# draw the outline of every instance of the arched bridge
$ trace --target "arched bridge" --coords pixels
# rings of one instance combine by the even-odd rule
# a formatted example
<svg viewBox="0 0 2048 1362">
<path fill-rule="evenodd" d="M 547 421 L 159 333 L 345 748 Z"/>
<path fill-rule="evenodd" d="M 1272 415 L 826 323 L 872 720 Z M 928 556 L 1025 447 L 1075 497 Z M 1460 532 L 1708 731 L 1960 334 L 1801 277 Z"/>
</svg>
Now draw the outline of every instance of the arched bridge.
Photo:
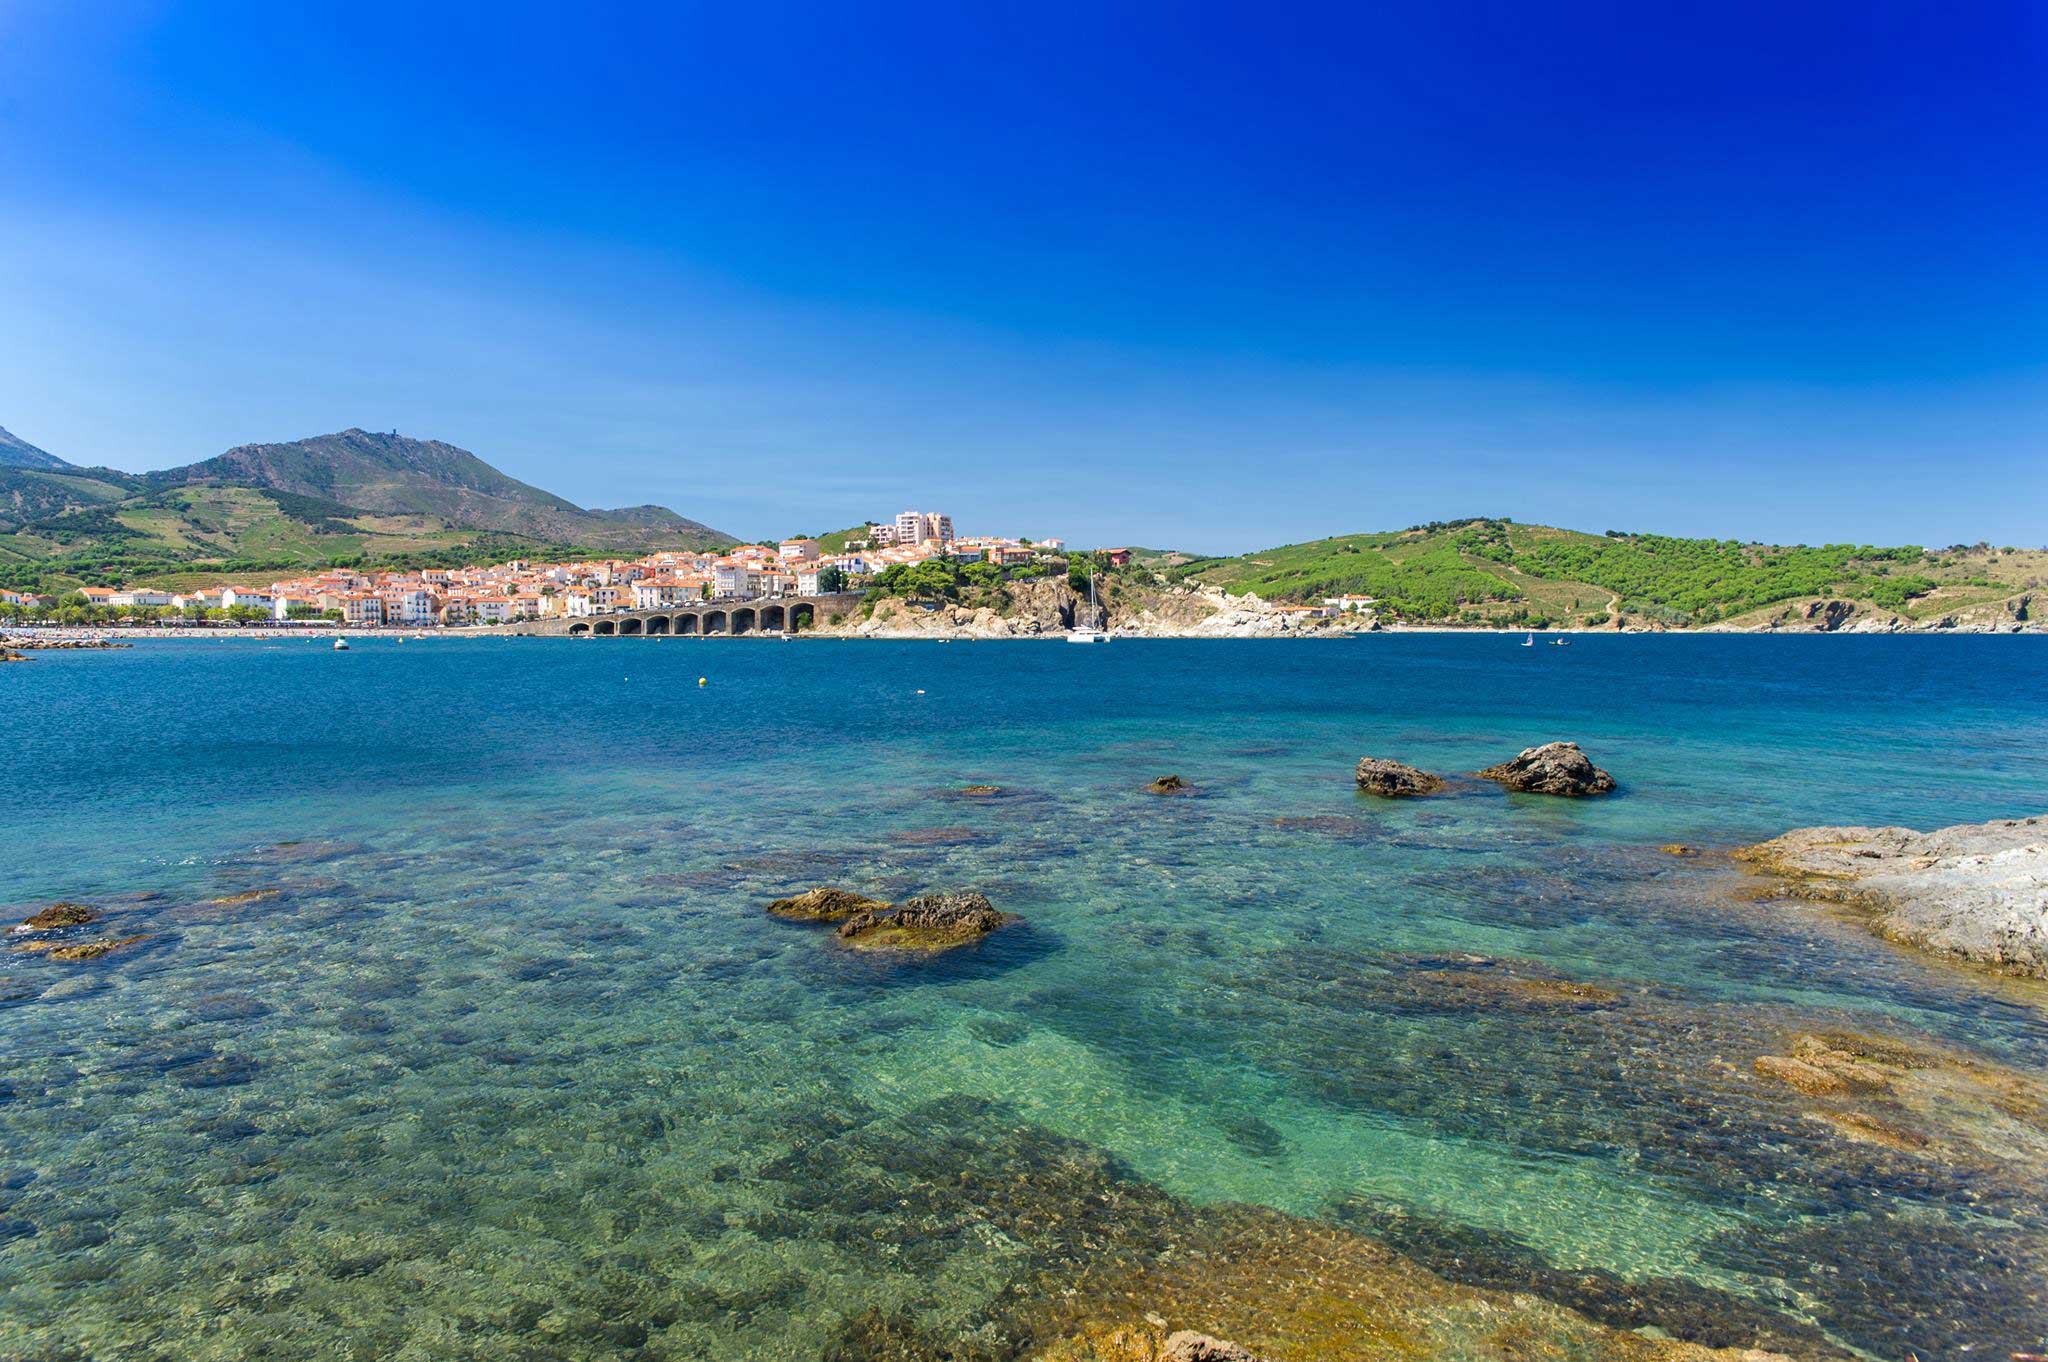
<svg viewBox="0 0 2048 1362">
<path fill-rule="evenodd" d="M 570 617 L 528 622 L 514 627 L 510 632 L 558 636 L 695 637 L 795 633 L 814 628 L 821 618 L 846 612 L 859 600 L 858 592 L 827 595 L 712 601 L 687 606 L 618 612 L 585 617 Z"/>
</svg>

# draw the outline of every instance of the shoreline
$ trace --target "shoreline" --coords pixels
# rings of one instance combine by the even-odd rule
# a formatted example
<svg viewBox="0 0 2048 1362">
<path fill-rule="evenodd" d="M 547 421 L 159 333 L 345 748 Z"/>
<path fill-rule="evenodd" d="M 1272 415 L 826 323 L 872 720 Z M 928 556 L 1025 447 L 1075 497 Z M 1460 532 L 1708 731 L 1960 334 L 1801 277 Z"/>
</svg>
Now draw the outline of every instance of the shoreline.
<svg viewBox="0 0 2048 1362">
<path fill-rule="evenodd" d="M 1214 641 L 1248 640 L 1311 641 L 1408 634 L 1493 636 L 1536 635 L 1539 641 L 1554 637 L 1725 637 L 1733 635 L 1767 637 L 2020 637 L 2048 635 L 2048 627 L 2030 626 L 2006 629 L 1928 627 L 1878 633 L 1805 629 L 1648 629 L 1504 627 L 1383 623 L 1375 628 L 1318 627 L 1230 630 L 1150 628 L 1108 631 L 1114 641 L 1179 640 Z M 0 632 L 0 646 L 36 650 L 78 650 L 80 645 L 165 641 L 398 640 L 516 638 L 569 639 L 566 634 L 536 632 L 522 626 L 421 626 L 348 628 L 329 624 L 311 628 L 261 625 L 164 628 L 143 626 L 33 627 Z M 622 635 L 631 638 L 706 640 L 710 639 L 965 642 L 1065 642 L 1066 631 L 997 632 L 975 629 L 864 630 L 827 627 L 792 635 L 770 632 L 700 635 Z"/>
</svg>

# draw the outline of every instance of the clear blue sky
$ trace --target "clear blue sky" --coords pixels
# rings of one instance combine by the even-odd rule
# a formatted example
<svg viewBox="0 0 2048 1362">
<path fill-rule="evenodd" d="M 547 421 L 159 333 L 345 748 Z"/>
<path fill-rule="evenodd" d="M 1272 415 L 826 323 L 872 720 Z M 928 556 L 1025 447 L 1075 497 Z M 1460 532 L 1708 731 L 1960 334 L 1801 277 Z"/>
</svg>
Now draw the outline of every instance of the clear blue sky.
<svg viewBox="0 0 2048 1362">
<path fill-rule="evenodd" d="M 1462 514 L 1775 540 L 2048 543 L 2048 7 L 2033 3 L 1495 4 L 566 5 L 155 4 L 0 1 L 0 424 L 70 460 L 141 470 L 351 425 L 443 438 L 586 505 L 659 501 L 742 535 L 824 529 L 912 505 L 950 510 L 963 529 L 1232 550 Z"/>
</svg>

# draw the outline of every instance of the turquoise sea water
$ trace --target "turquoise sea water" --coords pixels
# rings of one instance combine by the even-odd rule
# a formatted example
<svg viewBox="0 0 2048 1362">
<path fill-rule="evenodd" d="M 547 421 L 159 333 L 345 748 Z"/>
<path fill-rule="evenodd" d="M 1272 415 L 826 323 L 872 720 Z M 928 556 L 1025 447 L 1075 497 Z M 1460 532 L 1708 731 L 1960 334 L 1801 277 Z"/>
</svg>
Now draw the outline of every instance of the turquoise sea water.
<svg viewBox="0 0 2048 1362">
<path fill-rule="evenodd" d="M 11 787 L 0 817 L 14 919 L 56 899 L 94 904 L 132 945 L 92 963 L 0 954 L 0 1357 L 854 1358 L 845 1321 L 877 1310 L 981 1358 L 1028 1347 L 990 1322 L 1020 1295 L 1150 1241 L 1111 1222 L 1078 1236 L 1038 1234 L 1017 1200 L 1263 1207 L 1358 1230 L 1458 1279 L 1535 1290 L 1573 1272 L 1657 1286 L 1673 1312 L 1741 1304 L 1875 1357 L 2038 1342 L 2048 1296 L 2025 1244 L 2048 1233 L 2029 1184 L 1861 1148 L 1754 1101 L 1746 1065 L 1786 1030 L 1827 1024 L 1935 1039 L 2036 1078 L 2048 1073 L 2048 995 L 1901 952 L 1827 912 L 1740 901 L 1724 861 L 1662 856 L 1659 843 L 1728 847 L 1811 822 L 1934 825 L 2048 810 L 2048 639 L 1592 637 L 1525 651 L 1516 636 L 1404 635 L 1321 643 L 1121 641 L 1111 646 L 654 640 L 370 640 L 341 655 L 313 641 L 177 641 L 109 653 L 48 653 L 0 670 L 0 740 Z M 767 899 L 823 882 L 889 896 L 973 886 L 1025 920 L 975 947 L 927 962 L 865 958 L 760 912 Z M 1561 802 L 1460 785 L 1440 799 L 1386 804 L 1357 795 L 1349 771 L 1363 753 L 1460 773 L 1553 738 L 1575 738 L 1623 783 L 1612 799 Z M 1627 1000 L 1611 1011 L 1446 1006 L 1413 981 L 1443 961 L 1592 980 Z M 1196 787 L 1178 799 L 1141 792 L 1168 771 Z"/>
</svg>

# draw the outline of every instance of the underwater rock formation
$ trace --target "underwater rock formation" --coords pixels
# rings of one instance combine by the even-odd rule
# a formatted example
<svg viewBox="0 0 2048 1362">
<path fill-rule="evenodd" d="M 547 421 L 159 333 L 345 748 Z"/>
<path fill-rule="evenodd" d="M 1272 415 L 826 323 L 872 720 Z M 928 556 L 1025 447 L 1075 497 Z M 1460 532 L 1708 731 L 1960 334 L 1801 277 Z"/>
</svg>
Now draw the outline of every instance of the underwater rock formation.
<svg viewBox="0 0 2048 1362">
<path fill-rule="evenodd" d="M 1179 774 L 1169 774 L 1154 779 L 1145 786 L 1146 792 L 1157 795 L 1185 793 L 1191 788 Z"/>
<path fill-rule="evenodd" d="M 766 907 L 771 914 L 796 919 L 814 921 L 839 921 L 863 912 L 886 910 L 891 906 L 885 902 L 836 887 L 819 886 L 792 897 L 775 900 Z"/>
<path fill-rule="evenodd" d="M 770 913 L 791 919 L 818 922 L 839 922 L 835 937 L 854 949 L 933 953 L 973 942 L 1017 918 L 995 909 L 986 896 L 974 891 L 935 892 L 910 898 L 899 906 L 839 888 L 821 886 L 767 905 Z"/>
<path fill-rule="evenodd" d="M 837 930 L 838 939 L 858 949 L 885 949 L 934 952 L 976 941 L 1016 918 L 995 909 L 984 894 L 968 891 L 930 894 L 910 898 L 899 908 L 863 911 L 847 919 Z"/>
</svg>

